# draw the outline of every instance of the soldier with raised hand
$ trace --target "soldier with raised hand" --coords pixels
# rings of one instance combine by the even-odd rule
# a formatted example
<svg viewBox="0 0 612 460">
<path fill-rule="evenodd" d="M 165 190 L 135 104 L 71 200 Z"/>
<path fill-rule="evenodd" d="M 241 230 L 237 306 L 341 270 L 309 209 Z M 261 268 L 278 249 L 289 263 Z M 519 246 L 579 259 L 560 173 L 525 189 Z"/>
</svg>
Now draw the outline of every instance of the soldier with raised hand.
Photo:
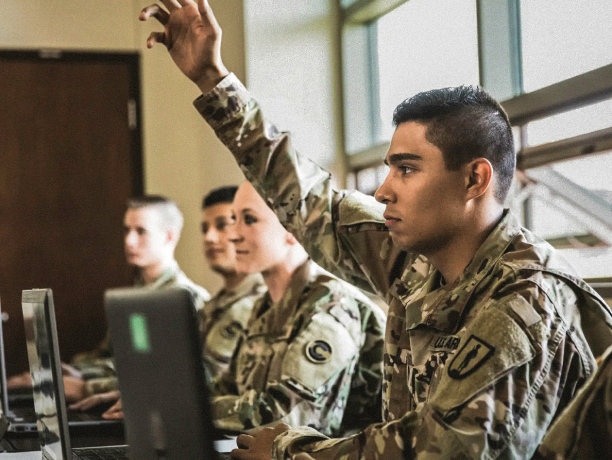
<svg viewBox="0 0 612 460">
<path fill-rule="evenodd" d="M 176 65 L 203 91 L 195 106 L 232 153 L 245 174 L 288 230 L 297 237 L 317 263 L 360 287 L 388 295 L 389 310 L 385 337 L 384 422 L 367 427 L 363 432 L 347 438 L 329 439 L 310 428 L 281 426 L 254 431 L 237 439 L 240 448 L 231 454 L 238 459 L 294 458 L 307 459 L 409 458 L 424 459 L 524 459 L 532 456 L 549 426 L 596 368 L 595 360 L 612 342 L 612 312 L 602 299 L 561 260 L 551 246 L 520 226 L 515 216 L 503 206 L 514 173 L 515 157 L 510 123 L 500 104 L 479 87 L 448 88 L 420 93 L 401 103 L 394 113 L 395 130 L 385 161 L 390 170 L 375 199 L 357 193 L 333 190 L 329 174 L 295 152 L 289 134 L 280 132 L 264 118 L 260 107 L 234 75 L 223 66 L 220 54 L 221 31 L 206 0 L 163 0 L 168 12 L 155 5 L 142 10 L 142 21 L 154 16 L 164 25 L 164 32 L 152 32 L 146 44 L 164 43 Z"/>
</svg>

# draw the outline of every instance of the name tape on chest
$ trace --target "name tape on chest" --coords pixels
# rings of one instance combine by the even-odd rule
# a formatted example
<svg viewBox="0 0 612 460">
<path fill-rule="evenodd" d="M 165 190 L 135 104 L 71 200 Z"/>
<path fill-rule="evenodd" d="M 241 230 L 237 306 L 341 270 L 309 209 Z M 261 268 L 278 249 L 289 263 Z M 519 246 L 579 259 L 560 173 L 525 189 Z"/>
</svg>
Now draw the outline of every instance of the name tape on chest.
<svg viewBox="0 0 612 460">
<path fill-rule="evenodd" d="M 432 352 L 454 352 L 458 347 L 461 339 L 459 337 L 451 335 L 440 335 L 435 337 L 428 348 Z"/>
</svg>

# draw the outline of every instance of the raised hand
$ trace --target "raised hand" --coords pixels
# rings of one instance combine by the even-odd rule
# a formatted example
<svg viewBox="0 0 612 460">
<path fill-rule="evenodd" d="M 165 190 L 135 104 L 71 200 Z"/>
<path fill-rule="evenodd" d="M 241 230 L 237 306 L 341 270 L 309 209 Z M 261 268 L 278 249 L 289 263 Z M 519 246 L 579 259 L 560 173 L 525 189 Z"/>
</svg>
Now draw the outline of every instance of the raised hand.
<svg viewBox="0 0 612 460">
<path fill-rule="evenodd" d="M 139 19 L 145 21 L 152 17 L 156 18 L 164 27 L 164 32 L 152 32 L 147 39 L 147 47 L 152 48 L 157 42 L 165 45 L 178 68 L 189 78 L 200 87 L 203 93 L 208 92 L 229 73 L 222 62 L 220 49 L 222 32 L 207 0 L 173 0 L 162 0 L 163 5 L 167 8 L 167 11 L 157 4 L 146 7 L 140 12 Z"/>
</svg>

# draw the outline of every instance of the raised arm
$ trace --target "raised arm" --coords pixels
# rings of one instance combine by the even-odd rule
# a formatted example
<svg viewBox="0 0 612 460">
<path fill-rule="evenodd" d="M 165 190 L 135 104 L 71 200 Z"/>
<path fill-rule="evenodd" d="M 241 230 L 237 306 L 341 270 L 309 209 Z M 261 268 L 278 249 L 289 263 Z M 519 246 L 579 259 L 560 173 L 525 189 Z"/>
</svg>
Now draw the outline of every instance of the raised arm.
<svg viewBox="0 0 612 460">
<path fill-rule="evenodd" d="M 167 13 L 156 6 L 144 8 L 141 19 L 155 16 L 164 26 L 164 33 L 153 32 L 147 44 L 164 43 L 176 64 L 205 94 L 195 102 L 196 107 L 233 154 L 244 173 L 274 211 L 283 225 L 298 238 L 313 259 L 323 267 L 361 288 L 383 295 L 388 291 L 390 279 L 396 278 L 403 266 L 402 259 L 398 259 L 398 252 L 393 250 L 390 238 L 384 225 L 383 206 L 370 197 L 354 192 L 338 192 L 332 188 L 330 174 L 296 152 L 287 133 L 279 132 L 274 125 L 266 121 L 259 106 L 235 76 L 227 74 L 219 53 L 221 32 L 207 3 L 200 0 L 198 4 L 185 0 L 178 2 L 166 0 Z"/>
</svg>

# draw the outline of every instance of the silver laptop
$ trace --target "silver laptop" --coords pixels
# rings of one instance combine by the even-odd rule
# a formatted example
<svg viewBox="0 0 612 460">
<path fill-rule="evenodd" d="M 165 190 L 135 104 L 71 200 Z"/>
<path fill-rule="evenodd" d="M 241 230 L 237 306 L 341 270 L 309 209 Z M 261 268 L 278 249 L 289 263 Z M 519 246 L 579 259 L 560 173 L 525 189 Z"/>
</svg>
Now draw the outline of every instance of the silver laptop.
<svg viewBox="0 0 612 460">
<path fill-rule="evenodd" d="M 17 392 L 9 392 L 7 388 L 6 360 L 5 356 L 2 329 L 2 323 L 0 320 L 0 404 L 1 412 L 5 415 L 9 425 L 7 430 L 9 434 L 18 433 L 37 432 L 36 415 L 33 405 L 33 394 L 32 389 L 24 389 Z M 75 411 L 68 411 L 68 423 L 70 428 L 87 429 L 93 428 L 104 425 L 107 428 L 120 429 L 121 423 L 117 421 L 105 420 L 101 418 L 100 413 Z M 46 294 L 52 304 L 52 295 L 50 291 Z"/>
<path fill-rule="evenodd" d="M 43 460 L 101 459 L 100 455 L 105 455 L 109 458 L 127 459 L 127 446 L 119 446 L 71 449 L 63 382 L 52 294 L 51 289 L 36 289 L 22 291 L 22 306 L 27 349 L 32 381 L 37 427 Z"/>
</svg>

